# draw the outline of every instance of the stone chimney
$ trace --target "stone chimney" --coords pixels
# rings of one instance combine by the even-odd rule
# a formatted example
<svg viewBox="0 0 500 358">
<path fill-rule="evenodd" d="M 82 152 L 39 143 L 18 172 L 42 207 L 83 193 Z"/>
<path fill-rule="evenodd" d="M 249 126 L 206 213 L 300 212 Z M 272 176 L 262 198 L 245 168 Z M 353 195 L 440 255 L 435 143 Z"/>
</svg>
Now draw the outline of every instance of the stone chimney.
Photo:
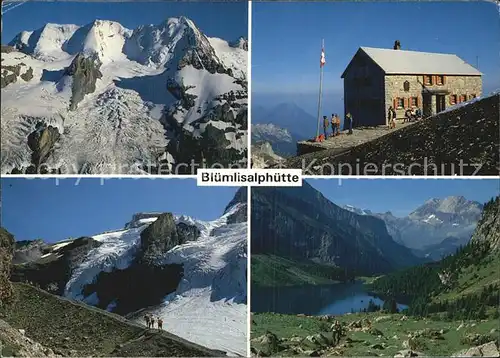
<svg viewBox="0 0 500 358">
<path fill-rule="evenodd" d="M 397 40 L 394 42 L 394 46 L 393 49 L 395 50 L 399 50 L 401 49 L 401 45 L 399 40 Z"/>
</svg>

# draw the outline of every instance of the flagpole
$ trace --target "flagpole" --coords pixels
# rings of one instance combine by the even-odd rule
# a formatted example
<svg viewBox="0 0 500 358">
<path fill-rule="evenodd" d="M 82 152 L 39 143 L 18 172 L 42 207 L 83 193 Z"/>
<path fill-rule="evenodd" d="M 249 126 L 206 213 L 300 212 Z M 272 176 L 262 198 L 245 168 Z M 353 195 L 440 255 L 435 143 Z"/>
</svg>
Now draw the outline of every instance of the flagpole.
<svg viewBox="0 0 500 358">
<path fill-rule="evenodd" d="M 323 76 L 323 66 L 324 65 L 320 64 L 320 86 L 319 90 L 318 109 L 318 114 L 317 133 L 316 138 L 320 137 L 319 136 L 320 127 L 321 113 L 322 90 Z M 324 38 L 322 41 L 322 51 L 324 51 Z"/>
</svg>

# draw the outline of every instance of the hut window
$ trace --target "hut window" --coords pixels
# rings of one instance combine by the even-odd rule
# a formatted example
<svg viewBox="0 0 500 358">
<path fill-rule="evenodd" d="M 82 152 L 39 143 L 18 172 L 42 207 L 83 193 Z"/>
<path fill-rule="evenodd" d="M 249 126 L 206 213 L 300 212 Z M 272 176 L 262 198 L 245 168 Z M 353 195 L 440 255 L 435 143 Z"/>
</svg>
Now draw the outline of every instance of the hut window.
<svg viewBox="0 0 500 358">
<path fill-rule="evenodd" d="M 466 102 L 467 100 L 467 96 L 465 95 L 461 95 L 460 98 L 460 102 Z"/>
<path fill-rule="evenodd" d="M 432 76 L 430 75 L 424 75 L 424 85 L 430 85 L 434 84 L 432 82 Z"/>
<path fill-rule="evenodd" d="M 396 98 L 396 105 L 397 109 L 400 109 L 404 108 L 404 100 L 405 99 L 397 97 L 399 98 Z"/>
<path fill-rule="evenodd" d="M 411 97 L 410 101 L 411 107 L 417 107 L 418 105 L 418 98 L 416 97 Z"/>
<path fill-rule="evenodd" d="M 454 105 L 455 104 L 457 103 L 457 95 L 451 95 L 450 98 L 450 104 Z"/>
<path fill-rule="evenodd" d="M 437 76 L 436 77 L 436 84 L 439 85 L 444 85 L 444 77 L 445 76 L 439 75 Z"/>
<path fill-rule="evenodd" d="M 410 85 L 409 81 L 405 81 L 403 85 L 405 93 L 406 91 L 407 93 L 410 89 Z"/>
</svg>

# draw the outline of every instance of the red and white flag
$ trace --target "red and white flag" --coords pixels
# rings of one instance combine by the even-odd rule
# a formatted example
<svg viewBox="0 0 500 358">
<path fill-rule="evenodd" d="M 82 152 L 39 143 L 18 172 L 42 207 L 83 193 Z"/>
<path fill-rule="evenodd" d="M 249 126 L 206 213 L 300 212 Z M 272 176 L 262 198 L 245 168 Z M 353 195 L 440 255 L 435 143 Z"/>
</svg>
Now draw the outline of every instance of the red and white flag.
<svg viewBox="0 0 500 358">
<path fill-rule="evenodd" d="M 321 52 L 320 67 L 323 67 L 324 66 L 326 62 L 324 49 L 323 48 Z"/>
</svg>

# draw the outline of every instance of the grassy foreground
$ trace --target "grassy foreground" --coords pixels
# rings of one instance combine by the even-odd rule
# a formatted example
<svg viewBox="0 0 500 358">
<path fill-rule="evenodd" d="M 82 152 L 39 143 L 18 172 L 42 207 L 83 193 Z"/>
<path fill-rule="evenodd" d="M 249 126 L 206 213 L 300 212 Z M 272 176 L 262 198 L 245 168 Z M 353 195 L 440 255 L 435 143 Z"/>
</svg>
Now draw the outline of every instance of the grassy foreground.
<svg viewBox="0 0 500 358">
<path fill-rule="evenodd" d="M 444 321 L 429 319 L 419 319 L 398 314 L 387 314 L 380 312 L 373 313 L 357 313 L 334 317 L 345 325 L 345 334 L 338 345 L 334 346 L 331 341 L 332 333 L 329 329 L 333 320 L 320 317 L 297 315 L 287 315 L 271 313 L 252 314 L 252 323 L 251 340 L 252 354 L 263 356 L 291 356 L 295 355 L 306 356 L 327 356 L 331 355 L 350 356 L 393 356 L 402 350 L 409 349 L 420 352 L 428 356 L 448 356 L 461 350 L 496 340 L 498 340 L 499 319 L 490 319 L 479 321 Z M 369 319 L 370 324 L 364 320 Z"/>
<path fill-rule="evenodd" d="M 14 328 L 24 329 L 28 337 L 50 349 L 62 356 L 159 356 L 221 356 L 221 352 L 210 350 L 187 341 L 163 331 L 149 330 L 128 321 L 122 317 L 87 305 L 62 298 L 25 284 L 14 283 L 14 304 L 0 312 L 0 316 Z"/>
</svg>

